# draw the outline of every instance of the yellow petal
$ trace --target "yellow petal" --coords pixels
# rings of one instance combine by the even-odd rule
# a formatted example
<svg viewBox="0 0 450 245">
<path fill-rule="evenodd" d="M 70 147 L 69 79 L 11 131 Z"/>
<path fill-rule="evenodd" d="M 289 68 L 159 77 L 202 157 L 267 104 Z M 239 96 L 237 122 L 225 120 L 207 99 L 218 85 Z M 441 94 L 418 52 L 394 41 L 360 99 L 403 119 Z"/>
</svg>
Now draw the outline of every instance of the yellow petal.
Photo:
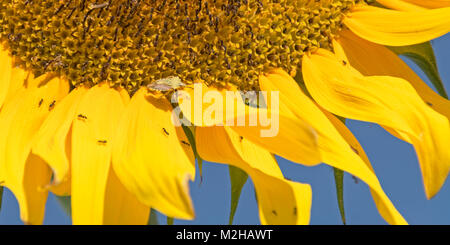
<svg viewBox="0 0 450 245">
<path fill-rule="evenodd" d="M 340 34 L 338 41 L 340 45 L 334 45 L 342 47 L 352 67 L 353 67 L 366 76 L 383 75 L 403 78 L 409 82 L 415 89 L 422 99 L 435 110 L 450 119 L 450 101 L 442 97 L 431 89 L 405 62 L 394 53 L 384 46 L 369 42 L 358 37 L 349 31 L 345 31 Z"/>
<path fill-rule="evenodd" d="M 428 8 L 438 8 L 449 7 L 450 5 L 450 0 L 399 0 L 402 1 L 407 2 L 413 4 L 421 6 Z M 389 0 L 385 0 L 383 1 L 387 1 Z M 377 1 L 380 2 L 380 0 Z"/>
<path fill-rule="evenodd" d="M 21 210 L 21 217 L 25 223 L 40 224 L 42 221 L 44 208 L 47 192 L 43 190 L 44 186 L 48 184 L 47 176 L 50 176 L 50 171 L 46 165 L 41 164 L 42 160 L 37 160 L 37 157 L 30 155 L 32 143 L 35 138 L 36 133 L 50 111 L 48 107 L 53 101 L 60 101 L 68 92 L 69 87 L 67 82 L 56 78 L 52 79 L 44 76 L 31 81 L 42 84 L 40 87 L 27 88 L 23 88 L 10 100 L 5 104 L 0 113 L 0 156 L 2 159 L 0 162 L 0 170 L 6 186 L 12 191 L 18 200 Z M 24 175 L 30 175 L 28 171 L 34 171 L 36 177 L 29 180 Z"/>
<path fill-rule="evenodd" d="M 266 225 L 282 225 L 286 224 L 305 225 L 309 224 L 312 201 L 312 191 L 310 185 L 281 179 L 270 176 L 258 170 L 255 170 L 249 173 L 254 183 L 257 195 L 261 224 Z"/>
<path fill-rule="evenodd" d="M 50 106 L 52 110 L 40 128 L 32 149 L 33 153 L 44 159 L 52 169 L 54 173 L 54 183 L 58 184 L 62 181 L 68 178 L 70 153 L 71 149 L 70 144 L 71 139 L 68 135 L 73 121 L 77 116 L 77 108 L 79 103 L 88 90 L 84 87 L 79 87 L 75 89 L 58 104 L 55 103 Z"/>
<path fill-rule="evenodd" d="M 321 157 L 321 161 L 329 165 L 347 172 L 359 178 L 368 184 L 368 185 L 379 197 L 386 209 L 390 211 L 390 215 L 386 215 L 380 212 L 388 223 L 395 224 L 401 224 L 406 223 L 385 194 L 376 176 L 367 165 L 352 149 L 330 121 L 317 105 L 308 98 L 292 78 L 285 72 L 281 70 L 274 70 L 273 72 L 266 74 L 265 78 L 260 80 L 260 86 L 262 90 L 271 91 L 281 91 L 280 104 L 284 104 L 298 119 L 312 125 L 317 133 L 318 147 Z"/>
<path fill-rule="evenodd" d="M 292 161 L 300 162 L 307 165 L 316 165 L 320 163 L 319 156 L 317 149 L 316 136 L 311 126 L 301 121 L 297 120 L 285 110 L 274 105 L 267 108 L 256 108 L 245 105 L 237 90 L 231 88 L 227 91 L 199 85 L 201 87 L 188 88 L 182 92 L 188 93 L 178 99 L 180 108 L 185 118 L 197 126 L 228 125 L 244 137 L 263 147 L 269 151 Z M 208 102 L 208 96 L 215 97 L 223 104 L 218 106 L 216 115 L 221 115 L 206 122 L 201 120 L 205 117 L 206 111 L 218 101 Z"/>
<path fill-rule="evenodd" d="M 428 41 L 446 34 L 450 31 L 450 7 L 437 9 L 414 11 L 405 12 L 364 5 L 358 5 L 352 9 L 351 13 L 348 14 L 344 20 L 344 24 L 351 29 L 354 33 L 363 38 L 376 43 L 393 46 L 402 46 L 416 44 Z"/>
<path fill-rule="evenodd" d="M 60 182 L 59 183 L 55 182 L 56 175 L 53 169 L 52 182 L 46 188 L 54 194 L 60 196 L 70 196 L 71 194 L 71 182 L 72 184 L 71 175 L 71 165 L 70 160 L 69 160 L 68 165 L 69 163 L 69 168 L 65 178 Z M 71 155 L 72 147 L 72 130 L 70 129 L 66 138 L 65 145 L 66 152 L 67 156 L 67 159 L 71 159 L 72 159 Z M 47 165 L 49 165 L 48 161 L 47 163 L 46 161 Z M 51 165 L 48 167 L 52 167 Z"/>
<path fill-rule="evenodd" d="M 5 98 L 4 102 L 11 100 L 17 93 L 19 91 L 25 87 L 25 84 L 28 79 L 30 73 L 26 71 L 20 67 L 14 67 L 12 70 L 11 76 L 11 80 L 9 86 L 8 91 Z"/>
<path fill-rule="evenodd" d="M 184 90 L 178 91 L 177 96 L 175 97 L 183 117 L 179 119 L 185 119 L 184 123 L 190 122 L 197 126 L 206 126 L 223 125 L 230 121 L 234 122 L 237 115 L 244 116 L 245 112 L 238 106 L 244 106 L 244 104 L 235 104 L 231 107 L 227 109 L 227 101 L 226 103 L 227 94 L 227 90 L 224 89 L 219 90 L 215 88 L 206 86 L 205 84 L 200 83 L 196 83 L 191 87 L 186 87 Z M 228 91 L 232 93 L 230 98 L 237 100 L 241 103 L 241 98 L 235 94 L 236 88 L 230 87 Z M 236 109 L 233 111 L 229 110 L 231 109 Z"/>
<path fill-rule="evenodd" d="M 100 84 L 81 95 L 81 100 L 76 108 L 75 113 L 69 112 L 67 116 L 73 118 L 72 135 L 72 168 L 71 172 L 72 204 L 72 219 L 74 224 L 146 224 L 150 209 L 138 201 L 117 179 L 111 167 L 111 154 L 113 142 L 113 136 L 116 131 L 119 120 L 129 99 L 127 94 L 123 90 L 110 88 L 108 84 Z M 70 107 L 65 109 L 73 110 Z"/>
<path fill-rule="evenodd" d="M 416 150 L 422 171 L 426 193 L 429 198 L 436 194 L 444 182 L 450 169 L 450 153 L 446 148 L 450 139 L 450 128 L 447 118 L 430 108 L 420 97 L 408 82 L 400 78 L 388 76 L 363 76 L 348 64 L 344 64 L 329 51 L 319 50 L 318 54 L 303 57 L 303 74 L 306 85 L 313 98 L 323 107 L 330 112 L 347 118 L 378 123 L 396 130 L 403 138 L 407 138 Z M 327 67 L 326 71 L 322 67 Z"/>
<path fill-rule="evenodd" d="M 8 91 L 11 81 L 13 66 L 13 62 L 12 58 L 9 54 L 9 50 L 3 49 L 2 45 L 0 43 L 0 109 L 3 104 L 7 95 Z"/>
<path fill-rule="evenodd" d="M 111 162 L 111 155 L 113 140 L 113 136 L 116 131 L 119 119 L 123 112 L 125 107 L 125 102 L 120 92 L 115 89 L 110 88 L 108 84 L 104 83 L 94 87 L 87 91 L 80 101 L 75 113 L 76 117 L 74 120 L 72 128 L 72 162 L 71 160 L 72 216 L 73 224 L 104 224 L 108 222 L 120 221 L 126 223 L 130 221 L 126 219 L 123 220 L 114 218 L 118 215 L 116 212 L 122 212 L 123 217 L 136 211 L 135 202 L 131 203 L 124 203 L 128 205 L 116 210 L 117 206 L 117 202 L 122 202 L 127 196 L 123 194 L 123 188 L 118 188 L 116 184 L 110 182 Z M 117 192 L 112 196 L 107 194 L 111 192 Z M 146 214 L 146 210 L 143 211 L 144 218 Z"/>
<path fill-rule="evenodd" d="M 135 195 L 128 191 L 120 181 L 114 172 L 112 168 L 110 170 L 105 196 L 105 204 L 104 219 L 103 224 L 108 225 L 143 225 L 147 224 L 150 212 L 150 208 L 139 201 L 138 200 Z"/>
<path fill-rule="evenodd" d="M 350 130 L 346 127 L 344 123 L 327 111 L 323 110 L 323 111 L 327 116 L 341 135 L 347 142 L 356 154 L 358 154 L 370 170 L 375 174 L 368 158 L 364 150 Z M 401 224 L 401 223 L 405 222 L 401 215 L 395 209 L 393 205 L 387 205 L 383 196 L 378 194 L 377 192 L 371 189 L 372 196 L 379 212 L 380 212 L 381 216 L 393 223 Z"/>
<path fill-rule="evenodd" d="M 378 2 L 386 7 L 393 9 L 404 11 L 418 11 L 423 10 L 425 9 L 421 7 L 410 3 L 406 0 L 407 1 L 401 0 L 377 0 L 377 2 Z"/>
<path fill-rule="evenodd" d="M 234 131 L 238 133 L 243 137 L 273 153 L 295 162 L 301 163 L 305 165 L 312 166 L 316 165 L 320 163 L 320 157 L 317 144 L 317 137 L 315 132 L 312 127 L 302 121 L 297 120 L 293 118 L 280 115 L 271 114 L 274 116 L 279 117 L 279 130 L 277 135 L 275 136 L 266 137 L 261 135 L 261 127 L 249 126 L 230 126 Z"/>
<path fill-rule="evenodd" d="M 19 89 L 24 87 L 27 77 L 29 73 L 23 69 L 19 67 L 14 65 L 14 59 L 9 55 L 9 51 L 5 49 L 0 45 L 0 65 L 1 69 L 0 76 L 0 108 L 5 102 L 10 100 L 19 90 Z"/>
<path fill-rule="evenodd" d="M 213 126 L 215 127 L 198 127 L 196 130 L 196 137 L 197 149 L 200 155 L 204 160 L 232 165 L 242 169 L 250 175 L 255 186 L 258 201 L 260 218 L 262 224 L 268 224 L 272 225 L 281 224 L 308 224 L 310 219 L 310 213 L 312 198 L 312 193 L 309 185 L 285 180 L 281 172 L 275 159 L 272 154 L 236 133 L 227 127 Z"/>
<path fill-rule="evenodd" d="M 29 154 L 25 164 L 21 189 L 15 187 L 11 189 L 15 194 L 17 201 L 18 199 L 21 210 L 20 217 L 25 224 L 33 224 L 31 225 L 41 224 L 43 220 L 45 211 L 45 205 L 47 200 L 48 192 L 45 187 L 49 182 L 51 178 L 51 172 L 47 164 L 39 157 L 33 154 Z"/>
<path fill-rule="evenodd" d="M 191 219 L 195 216 L 189 194 L 189 179 L 193 180 L 195 176 L 195 159 L 191 148 L 181 127 L 175 127 L 172 121 L 172 106 L 166 98 L 147 93 L 145 89 L 140 89 L 132 98 L 118 126 L 116 137 L 114 141 L 113 164 L 115 172 L 126 188 L 136 195 L 141 202 L 171 217 L 186 219 Z"/>
</svg>

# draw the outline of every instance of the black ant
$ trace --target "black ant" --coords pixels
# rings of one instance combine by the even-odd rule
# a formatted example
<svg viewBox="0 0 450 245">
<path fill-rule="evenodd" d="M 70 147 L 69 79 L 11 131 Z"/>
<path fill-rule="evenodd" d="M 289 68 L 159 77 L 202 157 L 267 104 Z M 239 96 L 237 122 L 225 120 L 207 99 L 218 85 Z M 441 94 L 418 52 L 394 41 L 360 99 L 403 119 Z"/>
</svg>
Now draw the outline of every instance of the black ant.
<svg viewBox="0 0 450 245">
<path fill-rule="evenodd" d="M 163 132 L 166 136 L 169 136 L 170 135 L 168 131 L 164 128 L 162 128 Z"/>
<path fill-rule="evenodd" d="M 79 114 L 78 117 L 78 119 L 86 120 L 87 118 L 85 115 L 81 114 Z"/>
</svg>

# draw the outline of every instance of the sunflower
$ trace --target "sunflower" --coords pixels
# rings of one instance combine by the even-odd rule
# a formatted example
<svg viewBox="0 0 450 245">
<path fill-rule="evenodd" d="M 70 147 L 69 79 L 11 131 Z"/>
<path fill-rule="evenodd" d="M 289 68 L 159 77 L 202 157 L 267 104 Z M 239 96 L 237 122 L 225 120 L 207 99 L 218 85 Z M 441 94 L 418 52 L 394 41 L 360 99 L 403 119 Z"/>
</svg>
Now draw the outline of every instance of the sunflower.
<svg viewBox="0 0 450 245">
<path fill-rule="evenodd" d="M 151 208 L 173 218 L 192 219 L 195 215 L 187 184 L 196 176 L 195 158 L 236 166 L 249 174 L 255 186 L 261 224 L 309 224 L 312 197 L 310 185 L 285 179 L 275 159 L 274 153 L 293 162 L 311 166 L 324 163 L 358 177 L 369 186 L 380 215 L 390 224 L 406 223 L 384 192 L 361 145 L 338 117 L 378 123 L 395 136 L 413 145 L 416 151 L 422 172 L 426 196 L 430 198 L 438 192 L 447 177 L 450 165 L 450 153 L 446 148 L 450 140 L 450 103 L 431 89 L 397 56 L 383 45 L 400 46 L 421 43 L 446 34 L 450 29 L 450 2 L 445 0 L 385 0 L 373 1 L 351 0 L 234 0 L 230 1 L 182 0 L 44 0 L 9 0 L 0 2 L 0 158 L 0 183 L 12 191 L 19 202 L 22 220 L 29 224 L 41 224 L 48 192 L 71 196 L 73 224 L 146 224 Z M 183 116 L 193 123 L 191 128 L 177 126 L 173 121 L 174 104 L 167 92 L 148 88 L 169 77 L 180 79 L 183 85 L 176 90 L 195 97 L 211 91 L 222 94 L 228 91 L 260 91 L 279 92 L 279 111 L 270 110 L 275 105 L 272 92 L 265 97 L 267 108 L 253 107 L 244 101 L 238 102 L 246 109 L 244 114 L 223 112 L 225 116 L 216 118 L 209 125 L 194 117 L 198 103 L 178 103 Z M 265 111 L 276 113 L 280 130 L 272 137 L 260 137 L 265 125 L 235 126 L 226 124 L 227 120 L 238 120 Z M 200 106 L 207 109 L 208 103 L 201 101 Z"/>
</svg>

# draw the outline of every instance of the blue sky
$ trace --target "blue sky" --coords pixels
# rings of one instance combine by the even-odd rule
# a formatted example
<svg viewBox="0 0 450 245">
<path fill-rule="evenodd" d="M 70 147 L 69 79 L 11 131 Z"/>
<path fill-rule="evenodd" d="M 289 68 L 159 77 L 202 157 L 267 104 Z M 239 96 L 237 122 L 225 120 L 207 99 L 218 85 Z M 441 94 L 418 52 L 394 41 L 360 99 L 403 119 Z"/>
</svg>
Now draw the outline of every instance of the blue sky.
<svg viewBox="0 0 450 245">
<path fill-rule="evenodd" d="M 377 125 L 369 123 L 349 120 L 347 124 L 363 146 L 385 191 L 400 212 L 410 224 L 450 224 L 450 185 L 448 180 L 438 195 L 431 200 L 427 200 L 424 193 L 420 170 L 413 148 L 408 144 L 392 136 Z M 228 173 L 228 166 L 219 164 L 205 162 L 203 168 L 203 182 L 197 177 L 195 182 L 191 184 L 191 193 L 196 212 L 196 219 L 192 221 L 175 220 L 175 224 L 227 224 L 230 207 L 230 185 Z M 337 203 L 333 172 L 332 168 L 324 164 L 314 167 L 307 167 L 278 158 L 280 166 L 286 177 L 299 182 L 308 183 L 312 186 L 313 194 L 313 201 L 311 219 L 311 224 L 342 224 Z M 378 213 L 366 184 L 360 181 L 356 183 L 350 175 L 346 174 L 344 180 L 344 198 L 347 224 L 387 224 Z M 235 217 L 234 224 L 259 224 L 258 211 L 253 186 L 250 179 L 243 188 L 240 202 Z M 432 41 L 441 75 L 446 89 L 450 92 L 450 34 Z M 0 218 L 0 224 L 22 224 L 19 217 L 19 210 L 17 202 L 9 190 L 5 190 Z M 47 205 L 44 224 L 70 224 L 71 220 L 64 212 L 53 195 L 50 195 Z M 414 64 L 408 62 L 425 81 L 429 81 Z M 165 216 L 158 215 L 160 223 L 165 223 Z"/>
</svg>

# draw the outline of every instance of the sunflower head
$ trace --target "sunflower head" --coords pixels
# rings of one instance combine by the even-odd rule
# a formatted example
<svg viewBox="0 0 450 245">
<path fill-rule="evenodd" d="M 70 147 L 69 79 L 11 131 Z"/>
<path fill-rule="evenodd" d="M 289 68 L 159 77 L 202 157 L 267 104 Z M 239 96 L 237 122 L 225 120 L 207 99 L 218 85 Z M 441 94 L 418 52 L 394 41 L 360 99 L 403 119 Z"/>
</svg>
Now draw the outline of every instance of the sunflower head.
<svg viewBox="0 0 450 245">
<path fill-rule="evenodd" d="M 49 72 L 57 72 L 68 78 L 74 86 L 85 84 L 93 85 L 106 80 L 132 91 L 139 87 L 170 76 L 176 76 L 188 84 L 200 80 L 209 85 L 222 86 L 229 82 L 244 90 L 257 89 L 257 82 L 260 74 L 272 68 L 282 68 L 292 74 L 300 64 L 303 53 L 321 48 L 329 49 L 332 37 L 342 28 L 342 21 L 344 13 L 357 3 L 364 2 L 359 0 L 323 0 L 319 1 L 279 0 L 219 0 L 215 1 L 189 0 L 184 1 L 174 0 L 135 0 L 131 1 L 121 0 L 100 2 L 92 0 L 76 1 L 49 0 L 45 1 L 5 1 L 1 3 L 0 14 L 0 38 L 6 40 L 13 55 L 19 58 L 22 65 L 30 69 L 37 75 Z"/>
</svg>

